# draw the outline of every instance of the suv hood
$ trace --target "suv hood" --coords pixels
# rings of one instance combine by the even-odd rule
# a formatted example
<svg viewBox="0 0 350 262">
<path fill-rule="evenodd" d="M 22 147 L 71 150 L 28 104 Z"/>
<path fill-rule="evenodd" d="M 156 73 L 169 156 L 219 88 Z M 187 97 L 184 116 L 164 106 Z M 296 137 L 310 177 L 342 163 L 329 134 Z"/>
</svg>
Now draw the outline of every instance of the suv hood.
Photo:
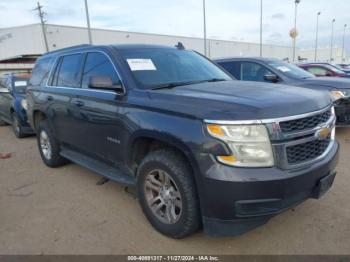
<svg viewBox="0 0 350 262">
<path fill-rule="evenodd" d="M 316 78 L 312 78 L 304 79 L 299 87 L 300 86 L 304 85 L 305 86 L 320 86 L 327 87 L 330 89 L 350 89 L 350 80 L 349 78 L 333 77 L 314 77 Z"/>
<path fill-rule="evenodd" d="M 289 86 L 264 83 L 238 81 L 209 82 L 178 87 L 171 89 L 152 90 L 148 91 L 150 99 L 155 102 L 150 103 L 155 107 L 161 108 L 168 111 L 194 116 L 201 119 L 224 120 L 248 120 L 265 119 L 282 117 L 296 115 L 319 110 L 331 104 L 329 93 L 327 92 Z"/>
</svg>

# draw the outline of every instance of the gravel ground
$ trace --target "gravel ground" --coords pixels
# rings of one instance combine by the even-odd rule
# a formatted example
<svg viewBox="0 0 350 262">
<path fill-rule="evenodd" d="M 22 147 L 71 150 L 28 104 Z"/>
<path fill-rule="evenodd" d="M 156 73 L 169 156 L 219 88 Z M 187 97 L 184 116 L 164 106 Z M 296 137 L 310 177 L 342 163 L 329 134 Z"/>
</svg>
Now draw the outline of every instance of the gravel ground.
<svg viewBox="0 0 350 262">
<path fill-rule="evenodd" d="M 232 238 L 209 238 L 201 232 L 182 240 L 175 240 L 162 236 L 153 229 L 144 217 L 136 199 L 131 195 L 125 192 L 123 187 L 112 182 L 97 187 L 96 183 L 101 177 L 74 164 L 55 169 L 49 169 L 42 163 L 37 148 L 35 137 L 20 139 L 15 138 L 10 127 L 0 127 L 0 152 L 12 152 L 12 158 L 0 160 L 0 254 L 204 254 L 350 254 L 350 173 L 350 129 L 340 128 L 336 131 L 341 147 L 340 160 L 336 179 L 332 189 L 320 200 L 310 199 L 297 207 L 273 218 L 265 225 L 238 237 Z"/>
</svg>

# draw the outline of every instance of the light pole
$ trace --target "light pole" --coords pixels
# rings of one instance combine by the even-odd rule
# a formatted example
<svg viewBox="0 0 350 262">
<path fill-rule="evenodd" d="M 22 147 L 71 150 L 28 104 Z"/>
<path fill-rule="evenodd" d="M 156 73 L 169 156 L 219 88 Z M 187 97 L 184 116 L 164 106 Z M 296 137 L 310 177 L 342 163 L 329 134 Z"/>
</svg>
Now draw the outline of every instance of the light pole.
<svg viewBox="0 0 350 262">
<path fill-rule="evenodd" d="M 337 20 L 333 19 L 332 22 L 332 28 L 331 37 L 331 41 L 330 56 L 330 63 L 332 63 L 333 57 L 333 46 L 334 30 L 334 22 Z"/>
<path fill-rule="evenodd" d="M 295 0 L 295 15 L 294 28 L 296 32 L 297 29 L 297 7 L 300 2 L 300 0 Z M 296 45 L 296 37 L 294 37 L 293 40 L 293 62 L 295 62 Z"/>
<path fill-rule="evenodd" d="M 90 20 L 89 16 L 88 5 L 87 0 L 85 0 L 85 8 L 86 14 L 87 26 L 88 32 L 89 44 L 92 44 L 92 38 L 91 33 Z"/>
<path fill-rule="evenodd" d="M 206 57 L 207 53 L 207 44 L 206 29 L 206 9 L 205 0 L 203 0 L 203 26 L 204 26 L 203 30 L 204 46 L 204 54 Z"/>
<path fill-rule="evenodd" d="M 261 0 L 260 3 L 260 57 L 262 57 L 262 29 L 263 13 L 263 0 Z"/>
<path fill-rule="evenodd" d="M 317 59 L 317 55 L 318 39 L 318 31 L 319 21 L 319 17 L 321 13 L 322 12 L 318 12 L 317 15 L 316 31 L 316 35 L 315 46 L 315 56 L 314 60 L 316 63 Z"/>
<path fill-rule="evenodd" d="M 343 39 L 342 46 L 342 64 L 344 61 L 344 55 L 345 41 L 346 30 L 347 24 L 345 24 L 344 27 Z"/>
</svg>

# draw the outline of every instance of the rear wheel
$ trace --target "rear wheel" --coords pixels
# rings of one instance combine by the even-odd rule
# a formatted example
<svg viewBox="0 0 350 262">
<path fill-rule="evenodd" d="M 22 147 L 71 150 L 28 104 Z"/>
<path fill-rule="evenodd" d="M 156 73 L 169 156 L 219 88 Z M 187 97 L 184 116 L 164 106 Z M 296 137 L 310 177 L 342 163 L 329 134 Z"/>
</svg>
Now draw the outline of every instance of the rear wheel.
<svg viewBox="0 0 350 262">
<path fill-rule="evenodd" d="M 20 121 L 16 113 L 14 111 L 12 114 L 12 125 L 14 133 L 17 138 L 21 138 L 25 137 L 25 132 L 24 134 L 23 129 L 20 123 Z"/>
<path fill-rule="evenodd" d="M 138 172 L 138 192 L 140 204 L 146 216 L 152 225 L 160 232 L 165 235 L 175 238 L 183 238 L 195 232 L 199 229 L 201 223 L 200 219 L 199 204 L 193 175 L 191 170 L 184 158 L 179 154 L 172 150 L 158 150 L 150 153 L 144 158 L 139 167 Z"/>
<path fill-rule="evenodd" d="M 37 141 L 40 154 L 45 164 L 50 167 L 56 167 L 61 166 L 67 163 L 68 161 L 59 154 L 60 150 L 60 146 L 59 143 L 55 137 L 54 137 L 52 132 L 46 120 L 39 122 L 37 133 Z"/>
</svg>

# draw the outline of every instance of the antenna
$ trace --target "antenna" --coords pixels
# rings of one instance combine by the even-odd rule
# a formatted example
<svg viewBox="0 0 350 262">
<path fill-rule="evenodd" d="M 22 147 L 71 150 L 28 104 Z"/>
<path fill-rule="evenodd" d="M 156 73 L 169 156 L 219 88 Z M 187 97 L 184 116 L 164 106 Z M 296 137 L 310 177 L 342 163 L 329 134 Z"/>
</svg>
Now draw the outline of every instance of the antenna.
<svg viewBox="0 0 350 262">
<path fill-rule="evenodd" d="M 183 44 L 181 43 L 183 42 L 178 42 L 177 46 L 176 44 L 175 47 L 180 50 L 184 50 L 185 48 Z"/>
<path fill-rule="evenodd" d="M 49 50 L 48 43 L 46 35 L 45 24 L 46 20 L 43 18 L 47 15 L 46 14 L 42 9 L 43 7 L 38 1 L 37 3 L 37 8 L 36 8 L 32 10 L 36 10 L 38 11 L 38 15 L 40 19 L 41 23 L 42 31 L 44 39 L 46 51 L 47 53 Z"/>
</svg>

